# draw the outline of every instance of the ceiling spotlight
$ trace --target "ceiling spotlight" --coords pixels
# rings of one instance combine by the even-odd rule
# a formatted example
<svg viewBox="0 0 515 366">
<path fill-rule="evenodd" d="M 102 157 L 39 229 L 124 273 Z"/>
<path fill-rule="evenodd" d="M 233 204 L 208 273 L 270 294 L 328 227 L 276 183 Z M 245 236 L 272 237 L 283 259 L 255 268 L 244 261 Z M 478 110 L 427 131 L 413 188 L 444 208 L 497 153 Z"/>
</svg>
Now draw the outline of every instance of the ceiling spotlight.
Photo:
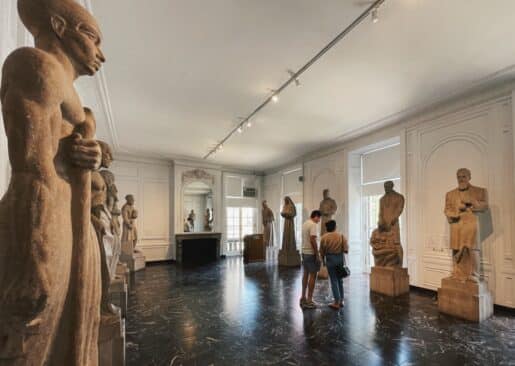
<svg viewBox="0 0 515 366">
<path fill-rule="evenodd" d="M 222 144 L 218 145 L 218 146 L 217 150 L 220 151 L 224 150 L 223 149 L 223 144 Z"/>
<path fill-rule="evenodd" d="M 295 72 L 289 69 L 287 71 L 291 78 L 294 78 L 294 81 L 296 86 L 300 86 L 300 81 L 299 79 L 295 77 Z"/>
<path fill-rule="evenodd" d="M 273 102 L 276 103 L 279 101 L 279 98 L 277 94 L 274 94 L 271 99 L 272 99 Z"/>
<path fill-rule="evenodd" d="M 378 8 L 376 7 L 372 10 L 371 14 L 371 18 L 373 23 L 377 23 L 379 21 L 378 12 Z"/>
<path fill-rule="evenodd" d="M 249 119 L 249 121 L 247 121 L 247 126 L 248 128 L 252 127 L 252 123 Z"/>
<path fill-rule="evenodd" d="M 237 130 L 239 132 L 237 133 L 242 133 L 243 131 L 242 126 L 240 125 Z"/>
</svg>

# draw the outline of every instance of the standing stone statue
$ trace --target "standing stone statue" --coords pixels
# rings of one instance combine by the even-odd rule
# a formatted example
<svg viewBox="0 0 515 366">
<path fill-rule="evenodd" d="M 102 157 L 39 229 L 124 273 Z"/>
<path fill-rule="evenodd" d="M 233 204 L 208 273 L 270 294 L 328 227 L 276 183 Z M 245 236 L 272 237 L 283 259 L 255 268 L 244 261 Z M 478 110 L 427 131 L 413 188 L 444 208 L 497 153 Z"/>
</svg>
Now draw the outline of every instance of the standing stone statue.
<svg viewBox="0 0 515 366">
<path fill-rule="evenodd" d="M 326 228 L 325 224 L 329 221 L 332 220 L 337 211 L 337 206 L 336 201 L 329 196 L 329 189 L 323 189 L 323 199 L 320 203 L 319 209 L 322 215 L 321 220 L 321 236 L 326 232 Z"/>
<path fill-rule="evenodd" d="M 275 217 L 274 219 L 274 214 L 267 204 L 266 200 L 262 202 L 262 217 L 263 229 L 264 245 L 267 247 L 274 246 L 274 232 L 273 228 Z"/>
<path fill-rule="evenodd" d="M 458 188 L 446 193 L 444 212 L 450 226 L 450 245 L 453 256 L 453 271 L 450 277 L 442 279 L 442 284 L 438 291 L 438 303 L 440 311 L 452 315 L 474 321 L 480 321 L 484 320 L 493 314 L 493 300 L 485 282 L 480 278 L 480 246 L 482 239 L 490 234 L 488 230 L 480 233 L 480 226 L 491 230 L 491 223 L 486 221 L 489 216 L 482 216 L 488 212 L 488 198 L 487 189 L 470 185 L 471 175 L 470 170 L 463 168 L 457 171 Z"/>
<path fill-rule="evenodd" d="M 370 290 L 390 296 L 397 296 L 409 292 L 409 276 L 406 268 L 402 268 L 403 262 L 403 249 L 401 244 L 400 235 L 399 218 L 403 211 L 405 202 L 404 196 L 394 190 L 394 184 L 391 180 L 384 183 L 385 193 L 379 203 L 379 207 L 378 228 L 374 230 L 370 239 L 375 265 L 371 270 L 370 281 Z"/>
<path fill-rule="evenodd" d="M 378 228 L 373 231 L 370 241 L 372 247 L 376 266 L 389 267 L 402 267 L 403 259 L 403 251 L 400 238 L 399 218 L 403 211 L 405 202 L 404 196 L 398 193 L 394 189 L 394 184 L 391 180 L 384 183 L 385 194 L 380 200 Z"/>
<path fill-rule="evenodd" d="M 121 211 L 118 205 L 118 190 L 115 181 L 115 177 L 113 173 L 106 169 L 99 171 L 105 182 L 107 187 L 107 191 L 106 206 L 111 215 L 111 228 L 113 232 L 119 237 L 121 236 L 121 228 L 119 219 L 121 215 Z"/>
<path fill-rule="evenodd" d="M 136 220 L 138 217 L 138 213 L 134 205 L 135 201 L 133 195 L 130 194 L 126 196 L 126 202 L 122 207 L 123 230 L 122 233 L 122 255 L 120 256 L 120 260 L 127 264 L 130 270 L 134 272 L 145 268 L 145 258 L 142 252 L 136 248 L 138 237 L 136 224 Z"/>
<path fill-rule="evenodd" d="M 208 208 L 207 207 L 206 212 L 204 218 L 204 231 L 212 231 L 212 225 L 213 219 L 212 210 Z"/>
<path fill-rule="evenodd" d="M 101 36 L 99 28 L 93 17 L 80 5 L 70 0 L 18 0 L 18 9 L 22 22 L 34 36 L 35 48 L 27 47 L 18 49 L 9 55 L 3 66 L 0 95 L 12 173 L 8 190 L 0 202 L 0 365 L 98 365 L 98 332 L 100 320 L 100 255 L 90 217 L 91 191 L 91 171 L 99 168 L 101 153 L 98 143 L 93 139 L 95 132 L 95 122 L 91 112 L 83 107 L 74 87 L 74 81 L 80 76 L 94 74 L 105 60 L 99 48 Z"/>
<path fill-rule="evenodd" d="M 299 251 L 297 250 L 295 234 L 295 223 L 294 221 L 297 214 L 295 205 L 290 197 L 286 196 L 284 200 L 284 205 L 281 212 L 281 215 L 284 219 L 284 227 L 281 250 L 279 251 L 278 260 L 280 266 L 300 266 L 301 261 Z"/>
<path fill-rule="evenodd" d="M 92 172 L 92 205 L 91 203 L 92 214 L 91 219 L 97 235 L 101 259 L 102 289 L 102 301 L 101 306 L 102 314 L 115 314 L 109 300 L 109 287 L 116 274 L 116 270 L 121 251 L 121 245 L 120 238 L 113 229 L 112 218 L 107 206 L 107 184 L 99 170 Z M 109 168 L 112 161 L 112 152 L 110 146 L 103 141 L 99 141 L 102 151 L 102 159 L 101 168 Z"/>
<path fill-rule="evenodd" d="M 190 231 L 195 231 L 195 223 L 196 215 L 193 209 L 192 209 L 189 214 L 187 218 L 187 220 L 190 225 L 191 229 Z"/>
</svg>

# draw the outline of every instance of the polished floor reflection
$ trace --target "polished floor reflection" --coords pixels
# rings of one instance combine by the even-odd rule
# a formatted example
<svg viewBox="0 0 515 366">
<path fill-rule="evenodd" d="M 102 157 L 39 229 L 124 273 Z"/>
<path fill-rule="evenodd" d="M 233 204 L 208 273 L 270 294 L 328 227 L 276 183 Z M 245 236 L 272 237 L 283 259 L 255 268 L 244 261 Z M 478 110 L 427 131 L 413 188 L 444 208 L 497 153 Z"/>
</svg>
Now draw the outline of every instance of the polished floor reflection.
<svg viewBox="0 0 515 366">
<path fill-rule="evenodd" d="M 432 293 L 417 292 L 395 299 L 369 294 L 367 276 L 355 275 L 345 281 L 346 307 L 338 312 L 327 307 L 330 289 L 327 281 L 318 281 L 315 300 L 322 305 L 317 309 L 302 312 L 298 305 L 301 270 L 279 268 L 274 264 L 250 264 L 245 266 L 240 258 L 231 258 L 208 266 L 188 269 L 169 264 L 148 266 L 146 270 L 136 274 L 130 296 L 127 324 L 127 353 L 128 365 L 140 366 L 153 365 L 384 365 L 515 365 L 515 316 L 498 310 L 493 318 L 479 325 L 458 320 L 439 314 Z"/>
</svg>

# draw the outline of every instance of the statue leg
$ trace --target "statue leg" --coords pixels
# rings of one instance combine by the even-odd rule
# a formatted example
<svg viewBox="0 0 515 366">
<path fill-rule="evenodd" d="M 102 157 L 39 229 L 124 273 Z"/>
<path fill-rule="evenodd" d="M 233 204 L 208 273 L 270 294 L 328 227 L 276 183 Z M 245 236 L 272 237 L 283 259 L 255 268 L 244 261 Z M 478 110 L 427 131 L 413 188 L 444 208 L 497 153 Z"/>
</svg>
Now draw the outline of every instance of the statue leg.
<svg viewBox="0 0 515 366">
<path fill-rule="evenodd" d="M 480 250 L 479 250 L 474 249 L 469 251 L 470 253 L 470 270 L 469 280 L 473 281 L 474 282 L 479 282 L 480 278 Z"/>
</svg>

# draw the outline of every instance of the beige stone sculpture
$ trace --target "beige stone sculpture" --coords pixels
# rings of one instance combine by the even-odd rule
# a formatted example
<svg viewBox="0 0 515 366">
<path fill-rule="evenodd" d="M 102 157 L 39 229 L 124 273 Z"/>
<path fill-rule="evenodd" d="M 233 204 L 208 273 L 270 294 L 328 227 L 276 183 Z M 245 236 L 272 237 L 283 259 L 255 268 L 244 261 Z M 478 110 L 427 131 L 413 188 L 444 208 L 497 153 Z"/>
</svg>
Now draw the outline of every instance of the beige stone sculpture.
<svg viewBox="0 0 515 366">
<path fill-rule="evenodd" d="M 332 220 L 337 211 L 337 206 L 336 201 L 329 196 L 329 189 L 323 189 L 323 199 L 320 203 L 319 209 L 322 215 L 321 220 L 321 236 L 327 232 L 325 225 L 328 221 Z"/>
<path fill-rule="evenodd" d="M 195 231 L 195 225 L 196 215 L 193 209 L 192 209 L 188 215 L 187 220 L 190 226 L 190 231 Z"/>
<path fill-rule="evenodd" d="M 100 170 L 100 172 L 106 184 L 107 188 L 107 195 L 106 206 L 111 215 L 111 229 L 117 236 L 121 237 L 121 228 L 119 219 L 121 215 L 121 211 L 118 206 L 119 199 L 118 198 L 118 190 L 115 181 L 115 177 L 113 173 L 106 169 Z"/>
<path fill-rule="evenodd" d="M 403 261 L 403 251 L 400 238 L 399 218 L 403 211 L 405 202 L 404 196 L 394 190 L 394 184 L 391 180 L 384 183 L 385 194 L 380 200 L 379 216 L 378 221 L 378 228 L 373 231 L 370 241 L 370 245 L 372 246 L 375 263 L 376 266 L 387 267 L 402 267 Z"/>
<path fill-rule="evenodd" d="M 488 194 L 486 189 L 470 185 L 471 175 L 470 170 L 463 168 L 457 171 L 458 187 L 446 194 L 444 213 L 450 226 L 450 245 L 453 256 L 453 270 L 450 277 L 442 279 L 442 283 L 438 291 L 438 307 L 441 312 L 469 320 L 479 322 L 485 320 L 493 314 L 493 299 L 487 285 L 480 275 L 480 245 L 482 240 L 491 233 L 491 224 L 488 206 Z M 486 229 L 480 233 L 480 228 Z"/>
<path fill-rule="evenodd" d="M 274 232 L 273 227 L 275 219 L 273 211 L 269 207 L 266 200 L 262 202 L 262 217 L 263 231 L 264 245 L 267 247 L 274 246 Z"/>
<path fill-rule="evenodd" d="M 401 244 L 400 235 L 399 219 L 403 211 L 405 202 L 404 196 L 394 190 L 394 184 L 391 180 L 384 183 L 385 194 L 381 197 L 379 205 L 378 228 L 373 231 L 370 239 L 370 243 L 374 257 L 375 266 L 372 267 L 370 278 L 370 290 L 376 292 L 390 296 L 397 296 L 409 292 L 409 276 L 406 268 L 402 268 L 403 262 L 403 249 Z"/>
<path fill-rule="evenodd" d="M 301 261 L 299 251 L 297 250 L 295 234 L 295 218 L 297 214 L 295 205 L 291 198 L 287 196 L 284 200 L 284 204 L 280 215 L 284 218 L 284 228 L 282 242 L 282 246 L 279 252 L 278 259 L 279 266 L 300 266 Z"/>
<path fill-rule="evenodd" d="M 18 9 L 23 23 L 34 36 L 35 48 L 20 48 L 11 53 L 4 63 L 0 95 L 12 173 L 8 190 L 0 202 L 0 365 L 96 365 L 98 361 L 97 341 L 100 318 L 100 259 L 94 231 L 90 221 L 91 171 L 99 167 L 101 154 L 98 144 L 93 138 L 95 131 L 94 118 L 83 107 L 73 85 L 75 79 L 83 75 L 93 75 L 105 60 L 99 48 L 101 35 L 94 18 L 80 5 L 70 0 L 18 0 Z"/>
<path fill-rule="evenodd" d="M 479 282 L 480 262 L 480 237 L 478 233 L 479 225 L 477 213 L 486 211 L 488 208 L 488 195 L 486 189 L 470 185 L 471 173 L 468 169 L 462 169 L 457 171 L 458 188 L 446 193 L 445 208 L 444 212 L 450 225 L 450 246 L 453 252 L 453 270 L 452 277 L 462 281 L 466 280 L 474 282 Z"/>
<path fill-rule="evenodd" d="M 204 230 L 208 232 L 211 231 L 212 231 L 212 227 L 213 217 L 212 210 L 208 208 L 207 207 L 204 217 Z"/>
<path fill-rule="evenodd" d="M 102 315 L 116 314 L 115 313 L 109 300 L 109 289 L 111 282 L 115 278 L 117 266 L 121 252 L 121 243 L 120 238 L 113 229 L 112 218 L 107 206 L 107 184 L 103 176 L 100 171 L 94 171 L 91 178 L 92 186 L 92 202 L 91 206 L 92 212 L 92 222 L 96 232 L 98 241 L 101 259 L 102 291 L 102 301 L 101 305 Z M 112 161 L 112 152 L 110 146 L 103 141 L 99 141 L 102 151 L 102 160 L 101 167 L 108 169 Z"/>
<path fill-rule="evenodd" d="M 137 233 L 136 220 L 138 216 L 136 208 L 134 206 L 135 201 L 133 195 L 130 194 L 125 197 L 126 203 L 122 207 L 123 230 L 122 233 L 122 250 L 124 254 L 131 255 L 136 248 L 138 237 Z"/>
</svg>

